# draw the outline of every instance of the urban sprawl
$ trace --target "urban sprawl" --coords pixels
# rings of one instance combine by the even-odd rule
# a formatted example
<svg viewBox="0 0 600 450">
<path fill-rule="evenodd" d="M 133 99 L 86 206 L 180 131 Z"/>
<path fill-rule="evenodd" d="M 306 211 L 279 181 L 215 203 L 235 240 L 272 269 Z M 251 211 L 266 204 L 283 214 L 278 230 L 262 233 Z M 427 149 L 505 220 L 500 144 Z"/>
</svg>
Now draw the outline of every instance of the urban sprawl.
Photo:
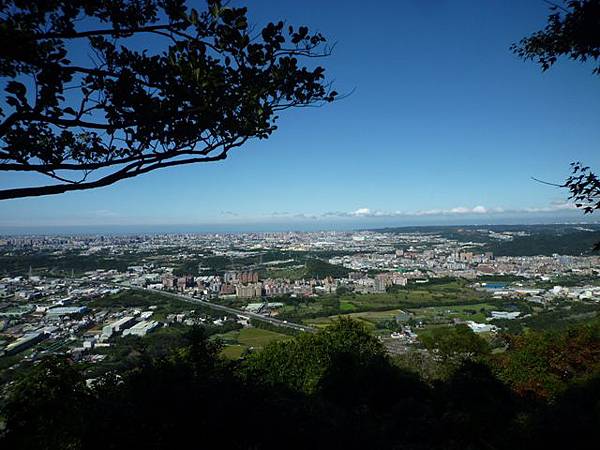
<svg viewBox="0 0 600 450">
<path fill-rule="evenodd" d="M 70 353 L 75 359 L 95 363 L 107 357 L 107 349 L 128 337 L 142 337 L 175 326 L 210 325 L 214 330 L 235 323 L 235 333 L 264 324 L 276 329 L 310 332 L 340 314 L 349 314 L 372 325 L 373 330 L 393 353 L 419 349 L 419 333 L 433 326 L 464 323 L 477 333 L 497 333 L 508 323 L 576 304 L 597 304 L 600 300 L 600 287 L 593 282 L 600 272 L 598 256 L 495 256 L 480 242 L 461 241 L 430 232 L 363 232 L 126 235 L 122 236 L 6 236 L 0 239 L 0 251 L 5 261 L 23 260 L 22 267 L 0 267 L 0 358 L 11 358 L 9 368 L 53 352 Z M 482 229 L 477 231 L 491 241 L 507 241 L 527 235 L 527 231 L 498 232 Z M 134 294 L 152 301 L 137 304 L 123 300 Z M 333 307 L 325 308 L 334 299 Z"/>
</svg>

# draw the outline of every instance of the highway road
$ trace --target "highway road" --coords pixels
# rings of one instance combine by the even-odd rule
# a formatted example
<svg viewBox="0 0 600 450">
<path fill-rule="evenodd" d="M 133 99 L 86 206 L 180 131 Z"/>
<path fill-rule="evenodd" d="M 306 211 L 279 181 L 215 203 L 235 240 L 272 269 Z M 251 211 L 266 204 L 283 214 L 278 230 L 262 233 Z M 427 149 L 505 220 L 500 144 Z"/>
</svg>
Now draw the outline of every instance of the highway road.
<svg viewBox="0 0 600 450">
<path fill-rule="evenodd" d="M 263 315 L 213 303 L 185 295 L 160 290 L 127 286 L 133 289 L 156 293 L 172 297 L 185 302 L 197 304 L 216 310 L 225 312 L 232 314 L 251 318 L 265 322 L 277 326 L 305 332 L 314 332 L 317 330 L 312 327 L 300 324 L 294 323 Z"/>
</svg>

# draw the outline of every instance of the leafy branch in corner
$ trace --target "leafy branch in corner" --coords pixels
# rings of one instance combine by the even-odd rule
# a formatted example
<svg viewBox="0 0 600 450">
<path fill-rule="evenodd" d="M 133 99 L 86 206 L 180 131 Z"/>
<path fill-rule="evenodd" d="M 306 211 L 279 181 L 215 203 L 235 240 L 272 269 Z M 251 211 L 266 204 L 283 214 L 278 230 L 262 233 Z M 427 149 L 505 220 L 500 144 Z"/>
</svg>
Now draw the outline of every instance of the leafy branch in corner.
<svg viewBox="0 0 600 450">
<path fill-rule="evenodd" d="M 304 65 L 300 62 L 328 56 L 332 49 L 320 33 L 311 33 L 306 26 L 294 27 L 280 22 L 268 24 L 258 32 L 248 24 L 247 9 L 229 7 L 218 0 L 208 0 L 204 11 L 188 8 L 184 0 L 60 0 L 49 2 L 27 2 L 8 0 L 0 3 L 0 75 L 5 95 L 0 107 L 0 172 L 39 173 L 56 183 L 0 190 L 0 200 L 61 193 L 105 186 L 162 168 L 224 160 L 230 151 L 243 145 L 250 139 L 267 139 L 275 130 L 279 112 L 292 108 L 316 106 L 333 101 L 337 95 L 325 79 L 324 68 L 315 64 Z"/>
</svg>

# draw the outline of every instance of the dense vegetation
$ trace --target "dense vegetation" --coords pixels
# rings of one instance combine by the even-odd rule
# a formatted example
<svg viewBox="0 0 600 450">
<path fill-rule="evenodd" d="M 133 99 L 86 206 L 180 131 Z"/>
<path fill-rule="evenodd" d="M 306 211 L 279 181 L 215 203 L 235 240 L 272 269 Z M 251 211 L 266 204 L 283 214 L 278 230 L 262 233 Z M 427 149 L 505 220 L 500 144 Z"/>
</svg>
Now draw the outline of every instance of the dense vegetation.
<svg viewBox="0 0 600 450">
<path fill-rule="evenodd" d="M 587 224 L 583 226 L 551 224 L 553 225 L 485 225 L 415 227 L 386 228 L 372 231 L 395 233 L 405 233 L 416 232 L 436 234 L 448 239 L 479 244 L 473 251 L 484 252 L 492 252 L 498 256 L 526 256 L 545 255 L 549 256 L 554 254 L 573 255 L 589 254 L 593 252 L 594 244 L 600 240 L 600 227 L 595 224 Z M 527 232 L 527 236 L 516 236 L 511 240 L 499 240 L 489 236 L 488 230 L 496 233 L 515 232 Z"/>
<path fill-rule="evenodd" d="M 326 277 L 342 278 L 347 276 L 352 270 L 339 266 L 328 263 L 328 262 L 317 259 L 307 259 L 305 266 L 306 268 L 304 277 L 308 279 L 309 278 L 317 278 L 322 279 Z"/>
<path fill-rule="evenodd" d="M 246 449 L 291 448 L 392 448 L 415 449 L 594 448 L 600 417 L 600 324 L 596 323 L 558 332 L 530 333 L 506 339 L 507 351 L 492 355 L 486 345 L 464 327 L 435 336 L 428 344 L 431 354 L 427 365 L 438 368 L 432 378 L 422 372 L 422 366 L 407 358 L 395 361 L 387 355 L 381 343 L 357 322 L 343 319 L 315 334 L 302 334 L 288 341 L 269 344 L 262 352 L 249 355 L 239 363 L 219 358 L 220 346 L 208 339 L 203 329 L 193 328 L 174 349 L 161 354 L 148 354 L 129 370 L 108 373 L 87 384 L 81 367 L 59 357 L 44 360 L 12 385 L 2 413 L 6 419 L 6 430 L 0 443 L 5 448 L 65 449 L 96 448 L 183 448 L 199 446 Z"/>
<path fill-rule="evenodd" d="M 0 255 L 0 273 L 3 275 L 22 275 L 27 273 L 30 267 L 34 273 L 48 273 L 56 275 L 69 275 L 73 272 L 76 276 L 88 271 L 100 269 L 108 270 L 112 269 L 120 271 L 126 271 L 128 266 L 134 265 L 138 262 L 141 255 L 137 254 L 127 255 L 110 255 L 106 252 L 89 255 L 81 255 L 79 252 L 71 251 L 60 254 L 45 252 L 41 252 L 15 251 Z"/>
<path fill-rule="evenodd" d="M 530 236 L 516 237 L 511 241 L 490 243 L 485 246 L 485 251 L 490 251 L 499 256 L 531 256 L 542 255 L 551 256 L 552 254 L 573 255 L 583 255 L 592 253 L 594 246 L 600 239 L 600 231 L 571 231 L 563 234 L 559 233 L 535 234 Z"/>
</svg>

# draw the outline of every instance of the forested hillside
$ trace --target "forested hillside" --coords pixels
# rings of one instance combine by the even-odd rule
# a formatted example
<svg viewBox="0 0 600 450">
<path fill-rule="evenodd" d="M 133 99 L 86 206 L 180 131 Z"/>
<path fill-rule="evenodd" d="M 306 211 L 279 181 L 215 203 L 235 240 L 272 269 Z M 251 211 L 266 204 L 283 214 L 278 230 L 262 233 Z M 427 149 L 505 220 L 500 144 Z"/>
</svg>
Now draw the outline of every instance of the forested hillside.
<svg viewBox="0 0 600 450">
<path fill-rule="evenodd" d="M 530 333 L 514 338 L 506 338 L 506 351 L 493 355 L 484 341 L 464 327 L 447 334 L 434 335 L 426 344 L 433 357 L 391 359 L 380 342 L 356 321 L 342 319 L 316 334 L 303 334 L 289 341 L 270 344 L 261 353 L 251 354 L 239 363 L 220 359 L 218 343 L 209 341 L 201 328 L 196 328 L 166 354 L 147 353 L 140 345 L 141 363 L 121 373 L 112 372 L 86 381 L 85 369 L 59 357 L 44 360 L 10 386 L 8 399 L 1 409 L 7 425 L 0 442 L 6 449 L 206 448 L 270 449 L 291 448 L 463 449 L 556 449 L 593 448 L 597 443 L 600 415 L 600 323 L 584 325 L 561 332 Z"/>
</svg>

